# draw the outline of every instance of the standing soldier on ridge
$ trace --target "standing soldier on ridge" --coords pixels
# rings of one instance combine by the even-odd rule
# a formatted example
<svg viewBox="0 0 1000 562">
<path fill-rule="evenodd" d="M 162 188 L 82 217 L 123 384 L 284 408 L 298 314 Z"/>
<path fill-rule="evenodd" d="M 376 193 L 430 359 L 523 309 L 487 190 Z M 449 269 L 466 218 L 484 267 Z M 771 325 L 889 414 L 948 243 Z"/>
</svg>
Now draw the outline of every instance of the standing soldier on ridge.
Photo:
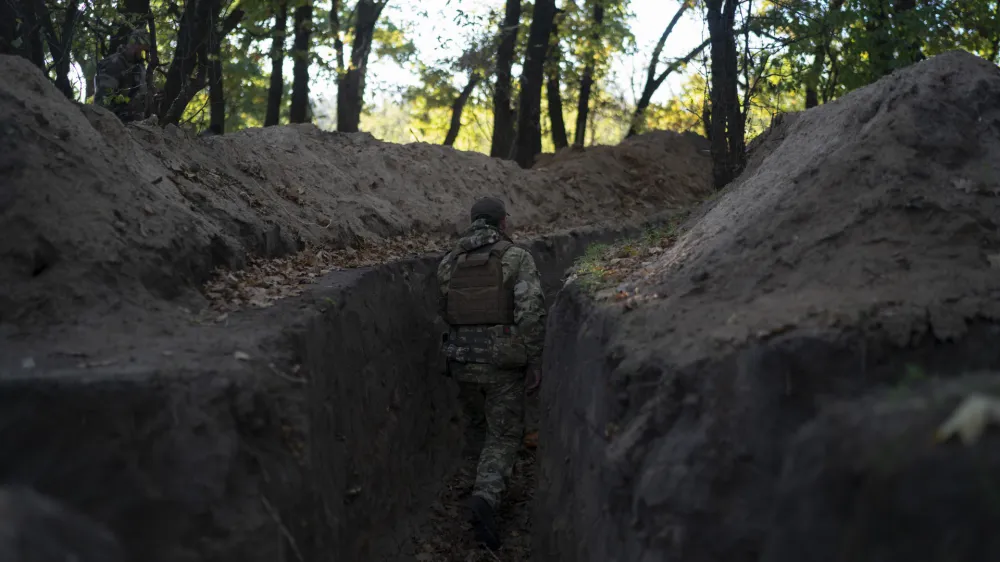
<svg viewBox="0 0 1000 562">
<path fill-rule="evenodd" d="M 477 201 L 471 209 L 471 225 L 454 248 L 440 262 L 437 273 L 442 297 L 441 314 L 451 327 L 443 346 L 450 374 L 458 383 L 466 421 L 466 442 L 473 446 L 481 446 L 474 488 L 468 503 L 470 520 L 475 528 L 477 540 L 494 550 L 500 546 L 500 538 L 496 528 L 495 515 L 508 484 L 524 430 L 525 390 L 534 391 L 540 383 L 545 314 L 544 299 L 539 274 L 531 254 L 525 249 L 514 245 L 506 233 L 508 215 L 502 201 L 488 196 Z"/>
<path fill-rule="evenodd" d="M 142 28 L 131 31 L 125 44 L 114 53 L 98 62 L 95 78 L 95 88 L 94 103 L 113 111 L 123 123 L 145 119 L 147 87 L 142 54 L 149 49 L 150 42 L 148 32 Z"/>
</svg>

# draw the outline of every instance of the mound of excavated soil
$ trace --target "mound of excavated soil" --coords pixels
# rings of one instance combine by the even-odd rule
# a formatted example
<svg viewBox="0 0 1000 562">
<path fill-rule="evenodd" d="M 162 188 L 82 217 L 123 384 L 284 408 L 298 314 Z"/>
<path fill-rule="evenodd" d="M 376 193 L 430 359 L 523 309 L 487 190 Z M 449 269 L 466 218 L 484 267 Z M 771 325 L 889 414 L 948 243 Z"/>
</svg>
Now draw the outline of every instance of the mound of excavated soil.
<svg viewBox="0 0 1000 562">
<path fill-rule="evenodd" d="M 917 64 L 836 101 L 783 120 L 754 147 L 750 168 L 667 249 L 651 257 L 628 277 L 617 302 L 595 304 L 580 288 L 562 293 L 551 314 L 542 400 L 552 405 L 543 421 L 536 554 L 547 560 L 909 560 L 934 556 L 958 560 L 991 559 L 1000 549 L 995 530 L 1000 518 L 986 491 L 1000 489 L 1000 459 L 987 451 L 998 443 L 992 437 L 965 453 L 959 444 L 930 446 L 930 430 L 957 401 L 955 391 L 892 410 L 897 391 L 936 385 L 931 379 L 1000 367 L 1000 300 L 1000 68 L 965 52 L 952 52 Z M 819 415 L 835 400 L 846 414 Z"/>
<path fill-rule="evenodd" d="M 710 144 L 705 138 L 692 133 L 679 134 L 671 131 L 655 131 L 626 139 L 620 145 L 565 149 L 539 160 L 533 169 L 548 172 L 567 185 L 580 189 L 594 182 L 624 186 L 641 201 L 659 200 L 659 207 L 689 203 L 690 199 L 686 193 L 674 190 L 671 186 L 704 185 L 705 163 L 709 156 Z"/>
<path fill-rule="evenodd" d="M 0 57 L 0 180 L 0 323 L 64 319 L 77 309 L 95 304 L 104 309 L 133 304 L 148 305 L 151 298 L 174 298 L 205 281 L 215 266 L 242 267 L 248 254 L 275 256 L 308 246 L 355 247 L 391 236 L 452 233 L 476 197 L 491 193 L 507 199 L 515 228 L 567 227 L 601 219 L 640 217 L 674 203 L 688 201 L 710 190 L 709 166 L 697 139 L 673 134 L 654 134 L 630 141 L 627 148 L 589 149 L 584 157 L 562 162 L 555 171 L 525 171 L 508 162 L 427 144 L 395 145 L 375 141 L 368 135 L 327 133 L 306 125 L 250 130 L 225 136 L 193 139 L 178 129 L 141 124 L 124 127 L 109 112 L 68 102 L 26 59 Z M 636 158 L 661 161 L 657 166 L 639 166 Z M 602 162 L 602 173 L 591 173 L 596 161 Z M 649 174 L 645 180 L 635 183 L 636 175 Z"/>
</svg>

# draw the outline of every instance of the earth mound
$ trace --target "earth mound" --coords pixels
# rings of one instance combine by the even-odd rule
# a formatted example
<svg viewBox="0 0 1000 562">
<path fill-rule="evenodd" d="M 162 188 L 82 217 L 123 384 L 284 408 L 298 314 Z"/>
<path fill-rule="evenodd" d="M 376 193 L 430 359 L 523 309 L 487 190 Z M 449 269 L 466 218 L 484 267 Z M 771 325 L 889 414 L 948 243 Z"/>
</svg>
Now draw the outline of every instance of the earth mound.
<svg viewBox="0 0 1000 562">
<path fill-rule="evenodd" d="M 450 235 L 462 221 L 472 200 L 487 193 L 507 199 L 515 228 L 540 230 L 581 225 L 599 220 L 642 217 L 676 202 L 689 202 L 710 191 L 708 156 L 698 152 L 699 140 L 670 134 L 648 135 L 630 142 L 627 148 L 608 147 L 588 151 L 586 158 L 562 162 L 557 170 L 522 170 L 512 163 L 428 144 L 395 145 L 375 141 L 370 135 L 329 133 L 308 125 L 249 130 L 217 137 L 191 138 L 180 129 L 141 123 L 125 127 L 107 111 L 67 101 L 28 60 L 0 55 L 0 73 L 7 78 L 0 87 L 0 281 L 0 324 L 42 324 L 69 319 L 85 308 L 102 314 L 129 307 L 148 308 L 161 299 L 198 298 L 195 290 L 218 266 L 241 268 L 249 255 L 274 257 L 307 247 L 356 248 L 397 236 Z M 604 174 L 589 174 L 595 155 L 614 153 Z M 638 169 L 629 153 L 656 157 L 663 165 Z M 633 183 L 635 174 L 651 174 L 646 182 Z"/>
<path fill-rule="evenodd" d="M 931 552 L 967 561 L 996 557 L 1000 544 L 992 532 L 1000 518 L 986 491 L 998 489 L 997 436 L 988 436 L 967 450 L 958 444 L 930 444 L 933 430 L 964 395 L 983 388 L 983 381 L 966 373 L 1000 368 L 1000 302 L 1000 199 L 1000 68 L 969 53 L 950 52 L 909 67 L 839 100 L 784 119 L 753 147 L 749 169 L 703 212 L 670 236 L 670 247 L 631 248 L 626 258 L 606 254 L 579 275 L 601 285 L 615 268 L 617 285 L 591 295 L 594 285 L 578 282 L 564 290 L 553 308 L 542 400 L 552 405 L 542 423 L 539 503 L 533 521 L 552 523 L 536 530 L 536 551 L 545 560 L 910 560 Z"/>
</svg>

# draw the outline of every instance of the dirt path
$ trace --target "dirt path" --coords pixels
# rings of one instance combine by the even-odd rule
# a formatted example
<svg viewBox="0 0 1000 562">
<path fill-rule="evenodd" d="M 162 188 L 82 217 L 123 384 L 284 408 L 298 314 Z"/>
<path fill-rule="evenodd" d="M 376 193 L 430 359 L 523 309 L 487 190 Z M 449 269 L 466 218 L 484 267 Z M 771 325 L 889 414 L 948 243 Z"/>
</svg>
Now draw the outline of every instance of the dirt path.
<svg viewBox="0 0 1000 562">
<path fill-rule="evenodd" d="M 498 513 L 498 525 L 503 541 L 503 547 L 498 552 L 491 552 L 475 544 L 470 524 L 466 523 L 463 506 L 473 487 L 476 460 L 472 458 L 463 459 L 462 464 L 442 487 L 437 499 L 429 508 L 426 522 L 413 538 L 417 560 L 439 562 L 528 562 L 531 558 L 531 504 L 536 484 L 535 451 L 523 446 L 519 452 L 508 494 Z"/>
</svg>

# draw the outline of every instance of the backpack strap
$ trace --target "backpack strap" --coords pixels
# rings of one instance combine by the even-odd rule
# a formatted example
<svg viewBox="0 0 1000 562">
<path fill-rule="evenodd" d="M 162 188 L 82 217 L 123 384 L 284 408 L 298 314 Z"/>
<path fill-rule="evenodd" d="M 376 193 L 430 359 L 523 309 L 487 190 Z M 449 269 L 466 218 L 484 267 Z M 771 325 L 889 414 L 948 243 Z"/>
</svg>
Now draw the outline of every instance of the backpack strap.
<svg viewBox="0 0 1000 562">
<path fill-rule="evenodd" d="M 499 257 L 503 255 L 509 249 L 515 245 L 511 241 L 503 239 L 494 244 L 490 251 L 490 253 L 495 255 Z"/>
</svg>

